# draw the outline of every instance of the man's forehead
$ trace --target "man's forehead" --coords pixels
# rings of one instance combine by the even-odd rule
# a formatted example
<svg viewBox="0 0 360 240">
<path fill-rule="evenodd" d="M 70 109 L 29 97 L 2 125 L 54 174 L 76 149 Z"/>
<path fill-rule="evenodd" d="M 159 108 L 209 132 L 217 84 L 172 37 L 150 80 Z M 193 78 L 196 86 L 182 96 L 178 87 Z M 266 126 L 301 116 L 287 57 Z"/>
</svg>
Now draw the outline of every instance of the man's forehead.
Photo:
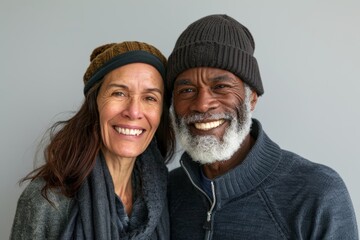
<svg viewBox="0 0 360 240">
<path fill-rule="evenodd" d="M 178 85 L 189 84 L 194 81 L 200 79 L 212 82 L 227 81 L 241 81 L 241 79 L 229 71 L 217 68 L 205 67 L 196 67 L 198 68 L 193 68 L 186 70 L 180 74 L 178 76 L 175 80 L 175 84 L 173 85 Z"/>
</svg>

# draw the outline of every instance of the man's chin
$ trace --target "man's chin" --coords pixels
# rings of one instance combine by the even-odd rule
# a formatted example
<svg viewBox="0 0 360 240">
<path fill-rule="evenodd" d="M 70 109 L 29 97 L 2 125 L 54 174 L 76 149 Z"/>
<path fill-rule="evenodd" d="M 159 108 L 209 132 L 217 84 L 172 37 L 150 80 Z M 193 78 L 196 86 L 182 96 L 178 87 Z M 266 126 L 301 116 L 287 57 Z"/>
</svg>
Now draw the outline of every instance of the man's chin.
<svg viewBox="0 0 360 240">
<path fill-rule="evenodd" d="M 234 141 L 233 144 L 220 144 L 220 143 L 216 146 L 210 147 L 212 148 L 207 147 L 204 149 L 200 150 L 200 149 L 193 146 L 189 148 L 184 148 L 185 151 L 191 156 L 192 160 L 199 163 L 203 165 L 211 164 L 219 162 L 225 162 L 229 160 L 239 148 L 241 143 Z"/>
<path fill-rule="evenodd" d="M 228 160 L 230 159 L 211 159 L 213 160 L 205 159 L 196 159 L 192 158 L 194 162 L 197 162 L 202 165 L 210 165 L 216 163 L 222 163 L 227 161 Z"/>
</svg>

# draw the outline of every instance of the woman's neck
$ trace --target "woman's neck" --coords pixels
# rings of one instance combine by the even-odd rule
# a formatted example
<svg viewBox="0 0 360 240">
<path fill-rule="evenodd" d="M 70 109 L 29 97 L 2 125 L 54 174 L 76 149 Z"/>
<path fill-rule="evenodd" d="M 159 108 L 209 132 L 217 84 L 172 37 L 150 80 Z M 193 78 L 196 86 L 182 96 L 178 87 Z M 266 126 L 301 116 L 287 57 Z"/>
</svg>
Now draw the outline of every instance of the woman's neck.
<svg viewBox="0 0 360 240">
<path fill-rule="evenodd" d="M 132 176 L 133 170 L 135 163 L 136 158 L 124 158 L 115 156 L 106 151 L 103 151 L 104 157 L 114 184 L 114 189 L 115 193 L 119 196 L 121 200 L 124 205 L 126 213 L 130 215 L 131 213 L 133 201 Z"/>
</svg>

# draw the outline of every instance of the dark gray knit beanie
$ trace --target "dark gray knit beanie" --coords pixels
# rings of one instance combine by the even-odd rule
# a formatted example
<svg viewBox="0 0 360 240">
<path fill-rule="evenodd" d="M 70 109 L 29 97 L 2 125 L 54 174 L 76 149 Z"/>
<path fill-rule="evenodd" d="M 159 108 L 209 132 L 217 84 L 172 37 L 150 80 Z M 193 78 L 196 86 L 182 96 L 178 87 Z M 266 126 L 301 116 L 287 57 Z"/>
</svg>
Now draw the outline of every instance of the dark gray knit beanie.
<svg viewBox="0 0 360 240">
<path fill-rule="evenodd" d="M 249 30 L 244 26 L 234 19 L 226 15 L 209 15 L 198 20 L 188 26 L 182 33 L 178 39 L 172 52 L 168 59 L 167 78 L 167 86 L 171 92 L 173 88 L 174 81 L 179 74 L 188 69 L 196 67 L 211 67 L 223 69 L 231 72 L 237 76 L 255 90 L 260 97 L 264 92 L 257 61 L 253 55 L 255 47 L 253 38 Z"/>
</svg>

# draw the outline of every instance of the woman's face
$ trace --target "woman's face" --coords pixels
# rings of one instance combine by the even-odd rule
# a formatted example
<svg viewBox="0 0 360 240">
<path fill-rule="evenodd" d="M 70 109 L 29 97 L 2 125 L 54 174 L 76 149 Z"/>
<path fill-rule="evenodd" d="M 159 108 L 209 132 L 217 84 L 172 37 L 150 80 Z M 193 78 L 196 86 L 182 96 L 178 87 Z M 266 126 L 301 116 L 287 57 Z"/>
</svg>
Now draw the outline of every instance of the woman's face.
<svg viewBox="0 0 360 240">
<path fill-rule="evenodd" d="M 160 122 L 162 111 L 164 91 L 163 81 L 161 75 L 153 66 L 142 63 L 133 63 L 118 68 L 112 71 L 105 76 L 97 98 L 97 104 L 99 113 L 101 134 L 103 143 L 103 152 L 105 157 L 116 158 L 135 158 L 145 150 L 151 141 Z"/>
</svg>

